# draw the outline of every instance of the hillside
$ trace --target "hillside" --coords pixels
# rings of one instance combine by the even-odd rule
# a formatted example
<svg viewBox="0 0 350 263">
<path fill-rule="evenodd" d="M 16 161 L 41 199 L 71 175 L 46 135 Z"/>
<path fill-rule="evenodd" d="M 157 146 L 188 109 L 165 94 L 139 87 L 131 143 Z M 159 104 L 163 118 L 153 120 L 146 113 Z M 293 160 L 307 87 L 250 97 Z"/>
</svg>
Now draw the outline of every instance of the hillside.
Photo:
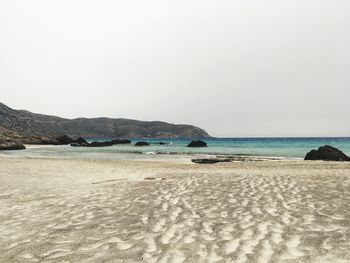
<svg viewBox="0 0 350 263">
<path fill-rule="evenodd" d="M 29 136 L 52 136 L 64 134 L 74 137 L 80 136 L 85 137 L 133 138 L 137 137 L 158 138 L 177 138 L 182 137 L 187 138 L 210 137 L 203 129 L 190 125 L 179 125 L 158 121 L 142 121 L 119 118 L 115 119 L 111 118 L 83 118 L 69 119 L 53 116 L 33 113 L 25 110 L 15 110 L 9 107 L 4 104 L 0 103 L 0 126 L 8 129 L 22 135 Z"/>
</svg>

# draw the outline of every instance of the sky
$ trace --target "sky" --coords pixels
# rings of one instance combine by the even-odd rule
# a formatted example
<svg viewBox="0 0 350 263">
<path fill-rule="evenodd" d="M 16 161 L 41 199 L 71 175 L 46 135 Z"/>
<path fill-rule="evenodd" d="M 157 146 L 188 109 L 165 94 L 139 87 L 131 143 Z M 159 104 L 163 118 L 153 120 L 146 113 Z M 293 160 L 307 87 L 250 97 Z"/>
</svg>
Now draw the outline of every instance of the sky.
<svg viewBox="0 0 350 263">
<path fill-rule="evenodd" d="M 70 118 L 81 117 L 118 117 L 145 120 L 161 120 L 173 123 L 193 124 L 204 129 L 212 136 L 225 137 L 316 136 L 350 136 L 350 0 L 264 0 L 197 0 L 157 0 L 99 1 L 81 0 L 1 0 L 0 5 L 0 101 L 13 108 Z"/>
</svg>

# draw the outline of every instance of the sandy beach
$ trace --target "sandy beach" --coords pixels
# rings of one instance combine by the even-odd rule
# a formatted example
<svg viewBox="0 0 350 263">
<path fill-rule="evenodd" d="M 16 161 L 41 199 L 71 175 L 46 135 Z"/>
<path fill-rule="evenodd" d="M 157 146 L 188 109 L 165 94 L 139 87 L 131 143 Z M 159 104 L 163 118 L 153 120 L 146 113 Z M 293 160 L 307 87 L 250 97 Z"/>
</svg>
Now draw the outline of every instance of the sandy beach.
<svg viewBox="0 0 350 263">
<path fill-rule="evenodd" d="M 294 161 L 261 161 L 226 163 L 202 165 L 188 163 L 139 161 L 102 161 L 0 157 L 0 262 L 188 262 L 350 262 L 350 163 Z"/>
</svg>

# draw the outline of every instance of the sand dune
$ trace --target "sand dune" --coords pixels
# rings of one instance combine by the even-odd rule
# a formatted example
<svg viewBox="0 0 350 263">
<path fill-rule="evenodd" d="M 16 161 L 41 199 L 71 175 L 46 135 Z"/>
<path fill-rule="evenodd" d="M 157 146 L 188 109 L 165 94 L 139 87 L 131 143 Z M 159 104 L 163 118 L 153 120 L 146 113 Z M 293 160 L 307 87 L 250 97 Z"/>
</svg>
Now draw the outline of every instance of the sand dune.
<svg viewBox="0 0 350 263">
<path fill-rule="evenodd" d="M 228 163 L 206 166 L 191 164 L 118 161 L 85 161 L 13 158 L 0 158 L 0 262 L 236 262 L 350 262 L 350 165 L 345 163 L 290 161 L 271 161 L 240 163 Z M 153 178 L 157 180 L 143 180 L 147 177 Z"/>
</svg>

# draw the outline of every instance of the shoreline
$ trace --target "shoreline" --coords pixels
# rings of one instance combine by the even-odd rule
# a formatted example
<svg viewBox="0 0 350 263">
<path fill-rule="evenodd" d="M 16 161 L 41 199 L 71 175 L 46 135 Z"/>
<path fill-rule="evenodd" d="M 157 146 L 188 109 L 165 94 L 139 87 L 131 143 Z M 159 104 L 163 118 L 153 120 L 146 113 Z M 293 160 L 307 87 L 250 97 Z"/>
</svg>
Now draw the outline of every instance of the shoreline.
<svg viewBox="0 0 350 263">
<path fill-rule="evenodd" d="M 102 159 L 92 158 L 80 158 L 65 156 L 47 156 L 25 155 L 12 155 L 4 154 L 0 152 L 0 158 L 33 159 L 56 160 L 87 161 L 124 161 L 147 162 L 153 162 L 176 163 L 189 163 L 193 164 L 192 159 L 207 159 L 244 158 L 241 160 L 233 160 L 228 163 L 241 162 L 271 161 L 306 161 L 302 158 L 300 158 L 269 156 L 263 156 L 231 155 L 226 155 L 228 156 L 220 155 L 215 156 L 209 155 L 205 155 L 175 154 L 177 155 L 169 154 L 157 154 L 158 157 L 164 156 L 169 158 L 153 158 L 150 157 L 155 155 L 144 154 L 145 156 L 149 156 L 150 158 L 137 158 L 129 159 L 125 158 L 115 159 L 108 159 L 100 158 Z M 126 156 L 131 153 L 117 153 Z M 172 156 L 176 156 L 176 158 L 170 158 Z"/>
<path fill-rule="evenodd" d="M 214 158 L 243 158 L 247 161 L 253 161 L 274 160 L 299 161 L 305 159 L 302 157 L 278 156 L 266 155 L 219 153 L 219 152 L 170 152 L 156 152 L 151 149 L 145 149 L 145 151 L 137 151 L 133 150 L 127 151 L 110 151 L 119 148 L 112 148 L 116 146 L 92 148 L 85 148 L 81 151 L 78 152 L 76 148 L 71 148 L 71 146 L 63 145 L 45 145 L 25 144 L 26 149 L 19 151 L 9 151 L 7 155 L 5 152 L 0 152 L 0 157 L 20 157 L 43 158 L 72 159 L 104 160 L 102 159 L 111 160 L 111 157 L 118 155 L 114 160 L 128 160 L 169 161 L 174 162 L 187 160 L 191 163 L 191 159 Z M 30 152 L 26 155 L 26 150 L 39 150 L 41 149 L 45 150 L 56 149 L 68 150 L 62 154 L 62 152 L 53 153 L 50 157 L 46 157 L 39 152 Z M 88 153 L 96 154 L 96 158 L 90 156 L 86 157 L 84 156 Z M 103 151 L 107 150 L 106 155 L 102 157 L 99 151 Z M 122 148 L 126 146 L 118 146 Z M 142 156 L 142 158 L 138 158 L 138 156 Z"/>
</svg>

